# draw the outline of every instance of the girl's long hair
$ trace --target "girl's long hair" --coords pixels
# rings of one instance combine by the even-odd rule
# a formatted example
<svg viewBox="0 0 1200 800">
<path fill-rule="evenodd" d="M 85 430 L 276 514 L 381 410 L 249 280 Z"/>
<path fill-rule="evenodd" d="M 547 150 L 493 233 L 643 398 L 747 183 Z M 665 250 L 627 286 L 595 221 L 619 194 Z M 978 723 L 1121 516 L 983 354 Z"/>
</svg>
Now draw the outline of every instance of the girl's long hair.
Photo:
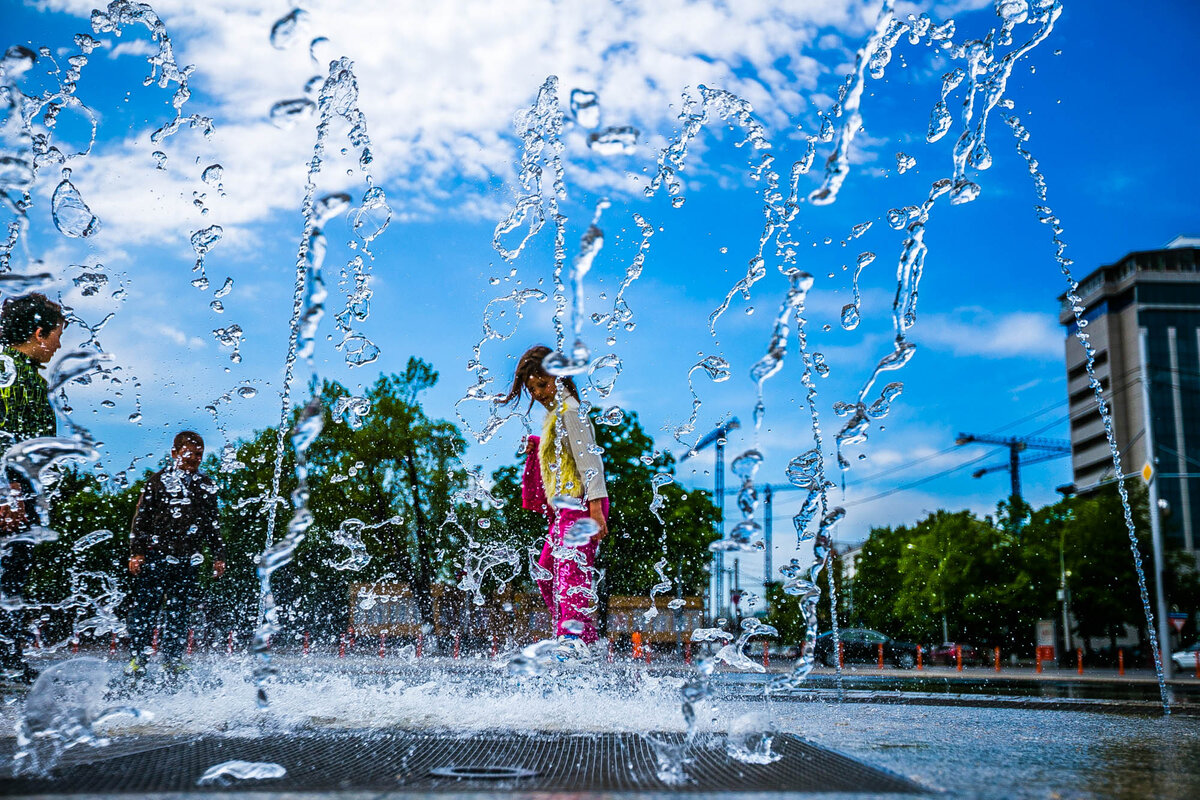
<svg viewBox="0 0 1200 800">
<path fill-rule="evenodd" d="M 499 403 L 506 405 L 518 399 L 526 391 L 526 384 L 529 378 L 536 376 L 548 375 L 542 365 L 543 360 L 553 351 L 550 347 L 543 345 L 535 345 L 527 350 L 521 357 L 517 365 L 509 393 Z M 571 396 L 579 401 L 579 395 L 573 379 L 569 376 L 561 376 L 562 383 Z M 532 397 L 529 405 L 532 407 Z"/>
</svg>

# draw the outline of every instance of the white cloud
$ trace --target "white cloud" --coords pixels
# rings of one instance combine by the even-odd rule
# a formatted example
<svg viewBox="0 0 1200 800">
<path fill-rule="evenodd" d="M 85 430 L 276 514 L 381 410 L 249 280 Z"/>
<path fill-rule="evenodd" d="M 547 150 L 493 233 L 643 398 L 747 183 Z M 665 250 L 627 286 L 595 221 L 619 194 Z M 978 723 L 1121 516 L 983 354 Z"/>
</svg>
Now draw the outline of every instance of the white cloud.
<svg viewBox="0 0 1200 800">
<path fill-rule="evenodd" d="M 979 307 L 965 307 L 948 314 L 920 314 L 912 336 L 914 341 L 938 349 L 947 350 L 958 356 L 980 356 L 990 358 L 1034 358 L 1048 360 L 1062 359 L 1062 331 L 1055 317 L 1049 313 L 1015 312 L 1001 315 Z"/>
</svg>

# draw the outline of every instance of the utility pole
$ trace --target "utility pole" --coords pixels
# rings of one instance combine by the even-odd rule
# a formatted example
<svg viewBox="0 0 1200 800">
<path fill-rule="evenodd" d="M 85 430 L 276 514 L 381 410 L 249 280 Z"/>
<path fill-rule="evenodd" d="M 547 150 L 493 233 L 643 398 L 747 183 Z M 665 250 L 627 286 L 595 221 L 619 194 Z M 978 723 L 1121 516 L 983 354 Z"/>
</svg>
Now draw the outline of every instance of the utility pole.
<svg viewBox="0 0 1200 800">
<path fill-rule="evenodd" d="M 717 530 L 720 539 L 724 539 L 724 500 L 725 490 L 724 467 L 724 453 L 726 438 L 729 432 L 740 428 L 740 421 L 735 417 L 730 419 L 707 434 L 680 458 L 680 463 L 687 460 L 711 444 L 715 444 L 714 502 L 717 506 L 718 514 Z M 724 573 L 724 553 L 718 550 L 714 552 L 712 569 L 714 602 L 711 610 L 713 618 L 723 616 L 727 601 L 725 596 Z"/>
<path fill-rule="evenodd" d="M 1147 368 L 1148 358 L 1148 334 L 1146 328 L 1141 328 L 1139 334 L 1140 356 L 1141 363 L 1140 376 L 1142 387 L 1144 438 L 1147 455 L 1149 506 L 1155 585 L 1156 621 L 1159 656 L 1164 678 L 1170 680 L 1174 665 L 1169 654 L 1170 640 L 1163 583 L 1164 559 L 1156 469 L 1156 459 L 1151 421 L 1149 377 Z"/>
<path fill-rule="evenodd" d="M 772 511 L 773 489 L 769 483 L 764 488 L 763 498 L 764 508 L 764 594 L 763 602 L 765 610 L 769 612 L 770 608 L 769 601 L 769 588 L 773 581 L 773 568 Z"/>
</svg>

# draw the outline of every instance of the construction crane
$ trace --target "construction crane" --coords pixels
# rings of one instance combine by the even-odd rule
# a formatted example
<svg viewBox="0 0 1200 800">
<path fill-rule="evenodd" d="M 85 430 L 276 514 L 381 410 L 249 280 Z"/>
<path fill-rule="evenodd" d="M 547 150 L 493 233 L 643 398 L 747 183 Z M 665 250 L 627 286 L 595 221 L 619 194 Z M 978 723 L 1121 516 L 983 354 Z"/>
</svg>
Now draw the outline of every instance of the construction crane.
<svg viewBox="0 0 1200 800">
<path fill-rule="evenodd" d="M 1007 447 L 1009 451 L 1009 461 L 1007 465 L 997 465 L 977 470 L 973 473 L 973 477 L 978 478 L 989 473 L 1006 469 L 1010 472 L 1011 488 L 1011 496 L 1017 504 L 1021 501 L 1020 467 L 1062 457 L 1071 453 L 1070 443 L 1063 440 L 1038 437 L 1005 437 L 986 434 L 959 433 L 955 441 L 956 445 L 961 446 L 972 443 L 988 444 Z M 1046 451 L 1038 456 L 1022 460 L 1019 454 L 1028 449 Z"/>
<path fill-rule="evenodd" d="M 740 421 L 735 416 L 707 434 L 701 439 L 680 458 L 680 464 L 715 442 L 715 482 L 713 499 L 718 506 L 718 531 L 720 538 L 724 538 L 724 497 L 725 493 L 724 470 L 724 455 L 726 439 L 730 431 L 740 429 Z M 713 566 L 715 602 L 712 610 L 714 618 L 722 613 L 725 607 L 724 588 L 724 554 L 718 551 L 713 554 Z"/>
</svg>

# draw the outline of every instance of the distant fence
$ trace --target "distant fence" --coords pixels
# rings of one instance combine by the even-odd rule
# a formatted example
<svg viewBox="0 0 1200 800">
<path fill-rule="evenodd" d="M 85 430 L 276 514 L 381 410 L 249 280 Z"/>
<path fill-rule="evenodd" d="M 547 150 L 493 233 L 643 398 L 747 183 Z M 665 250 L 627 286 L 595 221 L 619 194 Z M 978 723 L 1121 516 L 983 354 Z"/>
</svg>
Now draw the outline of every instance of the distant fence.
<svg viewBox="0 0 1200 800">
<path fill-rule="evenodd" d="M 506 592 L 487 597 L 483 605 L 475 605 L 465 592 L 442 584 L 435 584 L 431 589 L 435 635 L 441 638 L 455 635 L 484 640 L 523 641 L 532 638 L 548 638 L 551 634 L 552 618 L 540 594 Z M 679 609 L 667 607 L 674 598 L 662 596 L 656 598 L 657 615 L 646 621 L 650 603 L 646 596 L 614 596 L 609 598 L 606 620 L 609 636 L 626 636 L 639 631 L 646 642 L 675 642 L 680 635 L 685 641 L 692 630 L 704 625 L 703 597 L 685 597 Z M 421 615 L 410 585 L 403 583 L 353 583 L 349 593 L 351 626 L 360 635 L 416 638 L 421 628 Z"/>
</svg>

